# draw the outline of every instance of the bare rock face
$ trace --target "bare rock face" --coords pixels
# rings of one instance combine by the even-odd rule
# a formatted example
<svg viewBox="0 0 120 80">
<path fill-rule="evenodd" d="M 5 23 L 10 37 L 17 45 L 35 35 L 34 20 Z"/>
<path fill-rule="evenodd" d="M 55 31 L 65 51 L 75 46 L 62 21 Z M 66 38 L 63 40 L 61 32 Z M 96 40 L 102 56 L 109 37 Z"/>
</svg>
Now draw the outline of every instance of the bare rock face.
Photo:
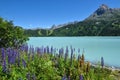
<svg viewBox="0 0 120 80">
<path fill-rule="evenodd" d="M 108 20 L 112 18 L 116 15 L 119 15 L 120 13 L 120 8 L 109 8 L 107 5 L 103 4 L 94 12 L 94 13 L 84 20 Z"/>
<path fill-rule="evenodd" d="M 107 5 L 103 4 L 94 12 L 98 15 L 101 15 L 104 14 L 108 9 L 109 11 L 109 7 Z"/>
<path fill-rule="evenodd" d="M 104 9 L 105 10 L 109 9 L 109 7 L 107 5 L 103 4 L 100 6 L 100 9 Z"/>
</svg>

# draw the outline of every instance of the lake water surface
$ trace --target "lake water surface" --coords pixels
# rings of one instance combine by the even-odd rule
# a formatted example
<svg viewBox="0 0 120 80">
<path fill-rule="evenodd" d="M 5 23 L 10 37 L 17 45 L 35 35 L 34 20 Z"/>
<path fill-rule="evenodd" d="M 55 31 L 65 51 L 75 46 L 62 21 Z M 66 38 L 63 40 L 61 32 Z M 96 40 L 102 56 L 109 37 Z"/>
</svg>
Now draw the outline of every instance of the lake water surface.
<svg viewBox="0 0 120 80">
<path fill-rule="evenodd" d="M 66 46 L 71 46 L 71 44 L 74 48 L 78 49 L 79 47 L 81 51 L 81 55 L 84 48 L 85 53 L 84 53 L 86 61 L 87 60 L 89 60 L 95 62 L 100 61 L 100 60 L 103 55 L 105 63 L 111 65 L 120 67 L 120 37 L 30 37 L 30 40 L 28 41 L 28 45 L 33 45 L 35 47 L 48 46 L 52 46 L 56 48 L 60 48 L 62 47 L 66 48 Z"/>
</svg>

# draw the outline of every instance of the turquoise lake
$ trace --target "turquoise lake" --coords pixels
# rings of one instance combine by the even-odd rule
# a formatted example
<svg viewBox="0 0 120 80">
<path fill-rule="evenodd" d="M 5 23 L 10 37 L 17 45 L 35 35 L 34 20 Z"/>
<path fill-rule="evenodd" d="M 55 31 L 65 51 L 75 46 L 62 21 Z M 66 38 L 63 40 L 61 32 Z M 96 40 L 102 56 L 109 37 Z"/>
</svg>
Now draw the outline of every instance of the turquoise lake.
<svg viewBox="0 0 120 80">
<path fill-rule="evenodd" d="M 30 40 L 28 41 L 28 45 L 31 45 L 35 47 L 48 46 L 53 46 L 55 48 L 59 48 L 57 49 L 64 47 L 62 48 L 66 48 L 66 46 L 70 47 L 72 44 L 72 47 L 76 49 L 76 55 L 78 55 L 77 52 L 78 48 L 80 48 L 80 53 L 82 54 L 84 48 L 84 51 L 85 59 L 93 62 L 97 62 L 101 60 L 101 57 L 104 57 L 105 64 L 108 65 L 116 66 L 120 67 L 120 37 L 30 37 Z"/>
</svg>

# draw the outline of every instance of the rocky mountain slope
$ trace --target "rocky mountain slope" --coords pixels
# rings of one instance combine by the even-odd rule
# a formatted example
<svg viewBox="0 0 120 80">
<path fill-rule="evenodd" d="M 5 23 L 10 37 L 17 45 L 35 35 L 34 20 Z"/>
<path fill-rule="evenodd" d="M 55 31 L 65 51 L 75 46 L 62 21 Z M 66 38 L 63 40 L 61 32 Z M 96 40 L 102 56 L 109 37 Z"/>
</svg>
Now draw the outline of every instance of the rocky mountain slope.
<svg viewBox="0 0 120 80">
<path fill-rule="evenodd" d="M 103 4 L 94 12 L 94 13 L 84 20 L 112 20 L 110 19 L 115 18 L 115 15 L 120 15 L 120 8 L 109 8 L 107 5 Z"/>
<path fill-rule="evenodd" d="M 82 21 L 70 24 L 60 26 L 56 27 L 52 26 L 54 27 L 48 30 L 42 29 L 30 30 L 30 29 L 25 31 L 26 34 L 28 34 L 28 36 L 120 36 L 120 8 L 109 8 L 107 5 L 103 4 L 96 10 L 95 11 L 95 12 L 89 16 L 89 17 Z"/>
</svg>

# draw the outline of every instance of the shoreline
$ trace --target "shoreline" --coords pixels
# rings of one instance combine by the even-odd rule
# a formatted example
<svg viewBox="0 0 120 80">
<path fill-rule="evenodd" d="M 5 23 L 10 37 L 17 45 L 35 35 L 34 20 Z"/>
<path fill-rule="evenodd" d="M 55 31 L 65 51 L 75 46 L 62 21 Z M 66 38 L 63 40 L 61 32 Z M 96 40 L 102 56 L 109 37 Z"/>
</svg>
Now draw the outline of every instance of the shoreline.
<svg viewBox="0 0 120 80">
<path fill-rule="evenodd" d="M 115 70 L 120 71 L 120 67 L 107 65 L 103 65 L 105 66 L 102 68 L 108 69 L 113 71 L 117 71 Z M 98 66 L 98 64 L 93 62 L 90 62 L 91 66 L 96 67 Z M 100 67 L 101 67 L 101 66 L 100 65 Z"/>
</svg>

